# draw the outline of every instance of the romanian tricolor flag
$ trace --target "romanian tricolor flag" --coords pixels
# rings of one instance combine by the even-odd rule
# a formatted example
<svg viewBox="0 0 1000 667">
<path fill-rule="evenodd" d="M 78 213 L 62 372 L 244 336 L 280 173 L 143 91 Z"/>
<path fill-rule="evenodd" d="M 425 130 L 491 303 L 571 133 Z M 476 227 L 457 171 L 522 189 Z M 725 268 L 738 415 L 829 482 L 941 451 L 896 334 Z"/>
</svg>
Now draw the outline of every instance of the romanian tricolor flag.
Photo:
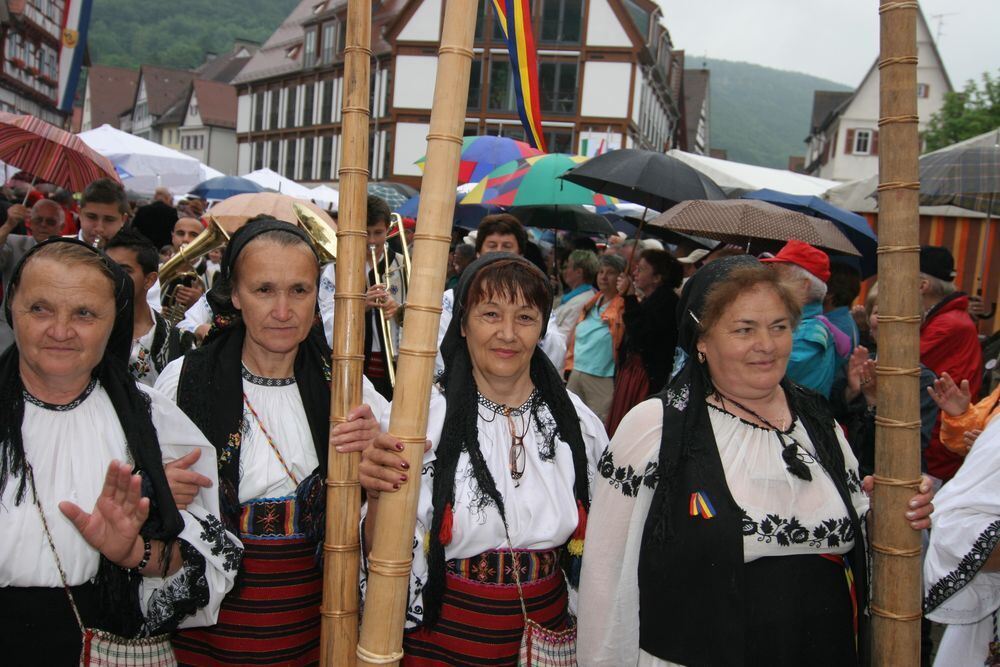
<svg viewBox="0 0 1000 667">
<path fill-rule="evenodd" d="M 712 519 L 715 515 L 715 511 L 706 494 L 699 492 L 691 493 L 690 500 L 689 513 L 691 517 L 700 516 L 706 519 Z"/>
<path fill-rule="evenodd" d="M 534 148 L 545 151 L 544 137 L 542 132 L 538 78 L 538 64 L 531 19 L 530 0 L 493 0 L 493 5 L 499 22 L 503 30 L 509 53 L 518 113 L 526 133 L 527 142 Z"/>
</svg>

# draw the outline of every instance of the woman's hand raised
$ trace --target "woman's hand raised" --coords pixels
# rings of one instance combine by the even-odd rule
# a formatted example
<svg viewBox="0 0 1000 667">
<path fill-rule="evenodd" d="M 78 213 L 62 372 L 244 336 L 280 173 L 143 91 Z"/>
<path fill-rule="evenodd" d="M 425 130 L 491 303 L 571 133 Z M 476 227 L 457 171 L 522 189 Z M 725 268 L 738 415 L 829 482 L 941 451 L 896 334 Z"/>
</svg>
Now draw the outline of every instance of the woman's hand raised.
<svg viewBox="0 0 1000 667">
<path fill-rule="evenodd" d="M 942 411 L 953 417 L 960 416 L 968 410 L 971 403 L 971 392 L 968 380 L 963 380 L 960 386 L 955 383 L 946 371 L 934 382 L 932 387 L 928 387 L 929 394 Z"/>
<path fill-rule="evenodd" d="M 59 503 L 60 510 L 74 525 L 88 544 L 118 566 L 129 568 L 137 566 L 142 559 L 143 547 L 137 540 L 139 531 L 149 516 L 149 499 L 141 496 L 141 476 L 132 473 L 130 464 L 114 461 L 109 465 L 102 491 L 95 504 L 93 511 L 89 514 L 72 502 L 64 501 Z"/>
</svg>

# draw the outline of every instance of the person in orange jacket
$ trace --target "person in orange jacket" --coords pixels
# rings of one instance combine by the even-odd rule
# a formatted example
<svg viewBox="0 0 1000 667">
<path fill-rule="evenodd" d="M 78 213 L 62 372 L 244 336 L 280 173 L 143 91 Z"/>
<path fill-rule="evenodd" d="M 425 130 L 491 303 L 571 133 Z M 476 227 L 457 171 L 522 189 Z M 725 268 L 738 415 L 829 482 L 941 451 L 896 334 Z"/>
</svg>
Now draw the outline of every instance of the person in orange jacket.
<svg viewBox="0 0 1000 667">
<path fill-rule="evenodd" d="M 945 372 L 927 391 L 942 410 L 940 438 L 942 444 L 950 451 L 963 457 L 967 454 L 979 436 L 993 418 L 1000 414 L 1000 386 L 976 404 L 972 404 L 970 384 L 968 380 L 963 380 L 958 384 Z"/>
</svg>

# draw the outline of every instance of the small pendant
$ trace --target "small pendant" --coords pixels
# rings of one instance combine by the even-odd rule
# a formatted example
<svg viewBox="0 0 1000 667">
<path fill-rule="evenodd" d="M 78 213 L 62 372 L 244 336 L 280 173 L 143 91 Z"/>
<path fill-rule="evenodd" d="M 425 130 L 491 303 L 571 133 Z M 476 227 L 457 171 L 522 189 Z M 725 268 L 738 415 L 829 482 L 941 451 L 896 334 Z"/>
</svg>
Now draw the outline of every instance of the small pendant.
<svg viewBox="0 0 1000 667">
<path fill-rule="evenodd" d="M 515 487 L 519 487 L 519 481 L 523 475 L 525 468 L 525 454 L 523 442 L 523 437 L 513 435 L 509 457 L 509 466 L 511 477 L 515 482 Z"/>
<path fill-rule="evenodd" d="M 988 667 L 993 666 L 1000 666 L 1000 641 L 992 641 L 989 645 L 989 649 L 987 658 L 983 664 Z"/>
</svg>

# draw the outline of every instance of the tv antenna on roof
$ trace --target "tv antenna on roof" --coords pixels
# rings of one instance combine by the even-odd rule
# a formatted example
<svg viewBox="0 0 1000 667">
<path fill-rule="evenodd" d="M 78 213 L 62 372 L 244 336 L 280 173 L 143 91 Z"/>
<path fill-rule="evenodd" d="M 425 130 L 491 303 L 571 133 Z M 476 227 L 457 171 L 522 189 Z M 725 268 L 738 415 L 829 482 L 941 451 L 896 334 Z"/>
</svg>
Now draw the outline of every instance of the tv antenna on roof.
<svg viewBox="0 0 1000 667">
<path fill-rule="evenodd" d="M 942 36 L 943 36 L 944 18 L 951 16 L 955 16 L 959 14 L 958 12 L 953 12 L 949 13 L 945 13 L 935 14 L 930 17 L 937 22 L 937 26 L 935 42 L 939 44 Z"/>
</svg>

